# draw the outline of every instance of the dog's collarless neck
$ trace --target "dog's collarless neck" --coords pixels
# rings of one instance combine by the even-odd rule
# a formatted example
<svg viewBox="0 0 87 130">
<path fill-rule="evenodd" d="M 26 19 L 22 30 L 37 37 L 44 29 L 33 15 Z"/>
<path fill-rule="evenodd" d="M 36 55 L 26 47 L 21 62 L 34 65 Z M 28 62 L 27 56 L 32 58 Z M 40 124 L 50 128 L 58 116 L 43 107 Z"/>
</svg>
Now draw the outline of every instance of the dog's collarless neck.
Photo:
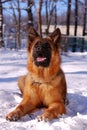
<svg viewBox="0 0 87 130">
<path fill-rule="evenodd" d="M 57 72 L 56 75 L 52 76 L 52 78 L 51 78 L 47 81 L 45 80 L 44 82 L 44 79 L 40 79 L 40 78 L 35 79 L 33 75 L 31 73 L 30 75 L 30 79 L 32 84 L 38 84 L 39 85 L 44 84 L 48 84 L 54 80 L 55 80 L 55 78 L 61 74 L 61 70 Z"/>
</svg>

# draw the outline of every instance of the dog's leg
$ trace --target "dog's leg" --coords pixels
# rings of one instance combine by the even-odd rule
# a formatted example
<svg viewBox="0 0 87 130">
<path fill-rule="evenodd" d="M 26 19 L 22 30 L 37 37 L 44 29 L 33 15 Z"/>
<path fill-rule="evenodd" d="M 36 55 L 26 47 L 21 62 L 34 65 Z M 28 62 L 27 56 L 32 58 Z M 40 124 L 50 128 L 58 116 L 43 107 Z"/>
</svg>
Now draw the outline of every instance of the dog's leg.
<svg viewBox="0 0 87 130">
<path fill-rule="evenodd" d="M 20 78 L 19 76 L 18 82 L 18 86 L 22 94 L 24 93 L 25 80 L 26 76 L 21 76 Z"/>
<path fill-rule="evenodd" d="M 66 110 L 64 104 L 61 102 L 57 103 L 54 103 L 50 104 L 50 105 L 45 111 L 42 115 L 37 117 L 38 121 L 45 120 L 45 121 L 50 120 L 56 118 L 57 118 L 61 115 L 66 113 Z"/>
<path fill-rule="evenodd" d="M 12 121 L 16 121 L 26 114 L 34 110 L 35 108 L 35 106 L 31 100 L 29 100 L 29 97 L 27 97 L 22 100 L 22 101 L 15 110 L 9 113 L 6 117 L 7 120 Z"/>
</svg>

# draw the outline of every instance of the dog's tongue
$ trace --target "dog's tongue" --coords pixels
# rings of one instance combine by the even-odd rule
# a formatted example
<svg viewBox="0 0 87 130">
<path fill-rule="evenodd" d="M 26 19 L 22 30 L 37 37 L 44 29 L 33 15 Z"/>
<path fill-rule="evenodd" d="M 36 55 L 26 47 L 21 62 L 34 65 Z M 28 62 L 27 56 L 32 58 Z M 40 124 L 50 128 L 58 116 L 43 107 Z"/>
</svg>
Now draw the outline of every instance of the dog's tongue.
<svg viewBox="0 0 87 130">
<path fill-rule="evenodd" d="M 47 57 L 38 57 L 37 60 L 37 62 L 41 62 L 47 59 L 45 58 Z"/>
</svg>

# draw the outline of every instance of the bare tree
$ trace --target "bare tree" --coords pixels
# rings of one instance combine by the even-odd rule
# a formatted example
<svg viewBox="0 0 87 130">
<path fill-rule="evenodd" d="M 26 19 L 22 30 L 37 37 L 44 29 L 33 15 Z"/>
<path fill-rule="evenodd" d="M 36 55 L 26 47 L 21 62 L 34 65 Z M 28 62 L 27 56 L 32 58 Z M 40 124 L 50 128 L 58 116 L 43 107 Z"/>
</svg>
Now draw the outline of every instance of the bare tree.
<svg viewBox="0 0 87 130">
<path fill-rule="evenodd" d="M 2 7 L 3 9 L 2 4 L 1 0 L 0 1 L 0 47 L 2 47 L 3 41 L 3 10 Z"/>
<path fill-rule="evenodd" d="M 67 15 L 67 19 L 66 23 L 67 25 L 67 29 L 66 34 L 69 35 L 70 27 L 70 21 L 71 9 L 71 0 L 68 0 L 68 4 Z"/>
<path fill-rule="evenodd" d="M 11 0 L 0 0 L 0 49 L 3 45 L 3 4 L 10 1 Z"/>
<path fill-rule="evenodd" d="M 78 0 L 75 0 L 75 24 L 74 28 L 75 26 L 74 31 L 74 36 L 78 35 L 77 34 L 77 30 L 78 22 Z M 72 52 L 76 52 L 76 48 L 77 44 L 76 45 L 77 39 L 75 36 L 74 41 L 72 47 Z"/>
<path fill-rule="evenodd" d="M 84 0 L 84 4 L 83 5 L 84 9 L 83 20 L 83 31 L 82 35 L 85 36 L 86 34 L 87 36 L 87 29 L 86 31 L 87 27 L 86 29 L 87 17 L 87 0 Z M 84 47 L 85 41 L 83 36 L 82 42 L 82 45 L 80 51 L 83 52 L 84 51 Z"/>
<path fill-rule="evenodd" d="M 57 5 L 55 5 L 55 18 L 54 25 L 54 29 L 56 29 L 57 23 Z"/>
<path fill-rule="evenodd" d="M 42 23 L 41 16 L 42 4 L 43 0 L 39 0 L 39 4 L 38 15 L 38 32 L 41 36 L 42 38 L 42 28 L 41 27 Z"/>
<path fill-rule="evenodd" d="M 87 16 L 87 0 L 84 0 L 84 12 L 83 17 L 84 15 L 83 20 L 83 37 L 85 35 L 86 29 L 86 24 L 87 20 L 86 22 Z"/>
<path fill-rule="evenodd" d="M 45 6 L 46 10 L 45 8 L 46 12 L 46 26 L 47 24 L 48 25 L 48 2 L 49 1 L 45 0 Z M 47 27 L 46 32 L 47 36 L 48 34 L 48 26 Z"/>
<path fill-rule="evenodd" d="M 27 10 L 28 16 L 28 28 L 30 28 L 30 26 L 33 26 L 33 17 L 31 7 L 33 6 L 34 2 L 33 0 L 31 1 L 32 0 L 27 0 L 27 4 L 28 6 Z"/>
<path fill-rule="evenodd" d="M 55 14 L 55 21 L 56 19 L 55 23 L 56 25 L 57 18 L 56 20 L 57 16 L 57 13 L 56 15 L 57 11 L 56 12 L 57 8 L 56 7 L 58 0 L 45 0 L 45 6 L 46 10 L 45 8 L 46 12 L 46 26 L 47 24 L 46 34 L 50 33 L 49 32 L 49 28 L 54 14 Z"/>
<path fill-rule="evenodd" d="M 14 8 L 12 8 L 15 21 L 16 32 L 17 36 L 16 34 L 17 38 L 17 49 L 21 49 L 21 37 L 20 39 L 21 35 L 20 33 L 21 27 L 21 15 L 20 4 L 20 0 L 16 0 L 16 2 L 15 0 L 13 4 L 12 2 L 12 7 Z M 15 11 L 14 6 L 16 6 L 17 14 Z"/>
<path fill-rule="evenodd" d="M 78 35 L 77 34 L 77 30 L 78 22 L 78 0 L 75 0 L 75 23 L 74 36 Z"/>
<path fill-rule="evenodd" d="M 21 25 L 21 13 L 20 6 L 20 2 L 21 1 L 17 0 L 18 12 L 18 22 L 17 35 L 17 48 L 20 49 L 21 49 L 21 41 L 20 37 L 21 33 L 20 35 Z"/>
<path fill-rule="evenodd" d="M 19 1 L 27 4 L 27 8 L 23 8 L 21 9 L 27 11 L 27 12 L 28 16 L 27 14 L 28 18 L 28 28 L 29 30 L 30 26 L 33 26 L 33 20 L 32 7 L 34 4 L 34 0 L 21 0 Z"/>
</svg>

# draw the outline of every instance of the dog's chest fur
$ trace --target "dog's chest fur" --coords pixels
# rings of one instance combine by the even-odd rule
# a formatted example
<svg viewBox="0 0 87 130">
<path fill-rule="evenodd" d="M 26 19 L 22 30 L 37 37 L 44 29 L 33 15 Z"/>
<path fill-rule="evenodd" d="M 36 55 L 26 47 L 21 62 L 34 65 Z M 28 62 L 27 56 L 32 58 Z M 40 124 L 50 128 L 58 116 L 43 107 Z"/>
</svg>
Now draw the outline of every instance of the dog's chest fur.
<svg viewBox="0 0 87 130">
<path fill-rule="evenodd" d="M 28 84 L 27 82 L 28 85 L 29 83 L 27 91 L 28 95 L 30 95 L 33 100 L 34 97 L 35 101 L 35 104 L 37 101 L 37 104 L 35 105 L 42 104 L 45 106 L 48 106 L 53 99 L 53 101 L 60 100 L 61 98 L 62 93 L 61 90 L 61 86 L 59 85 L 61 81 L 61 78 L 60 78 L 62 74 L 60 71 L 57 75 L 56 75 L 51 79 L 47 82 L 46 80 L 46 82 L 43 80 L 39 78 L 33 77 L 31 77 L 33 76 L 29 74 L 28 76 L 27 74 L 27 80 Z"/>
</svg>

